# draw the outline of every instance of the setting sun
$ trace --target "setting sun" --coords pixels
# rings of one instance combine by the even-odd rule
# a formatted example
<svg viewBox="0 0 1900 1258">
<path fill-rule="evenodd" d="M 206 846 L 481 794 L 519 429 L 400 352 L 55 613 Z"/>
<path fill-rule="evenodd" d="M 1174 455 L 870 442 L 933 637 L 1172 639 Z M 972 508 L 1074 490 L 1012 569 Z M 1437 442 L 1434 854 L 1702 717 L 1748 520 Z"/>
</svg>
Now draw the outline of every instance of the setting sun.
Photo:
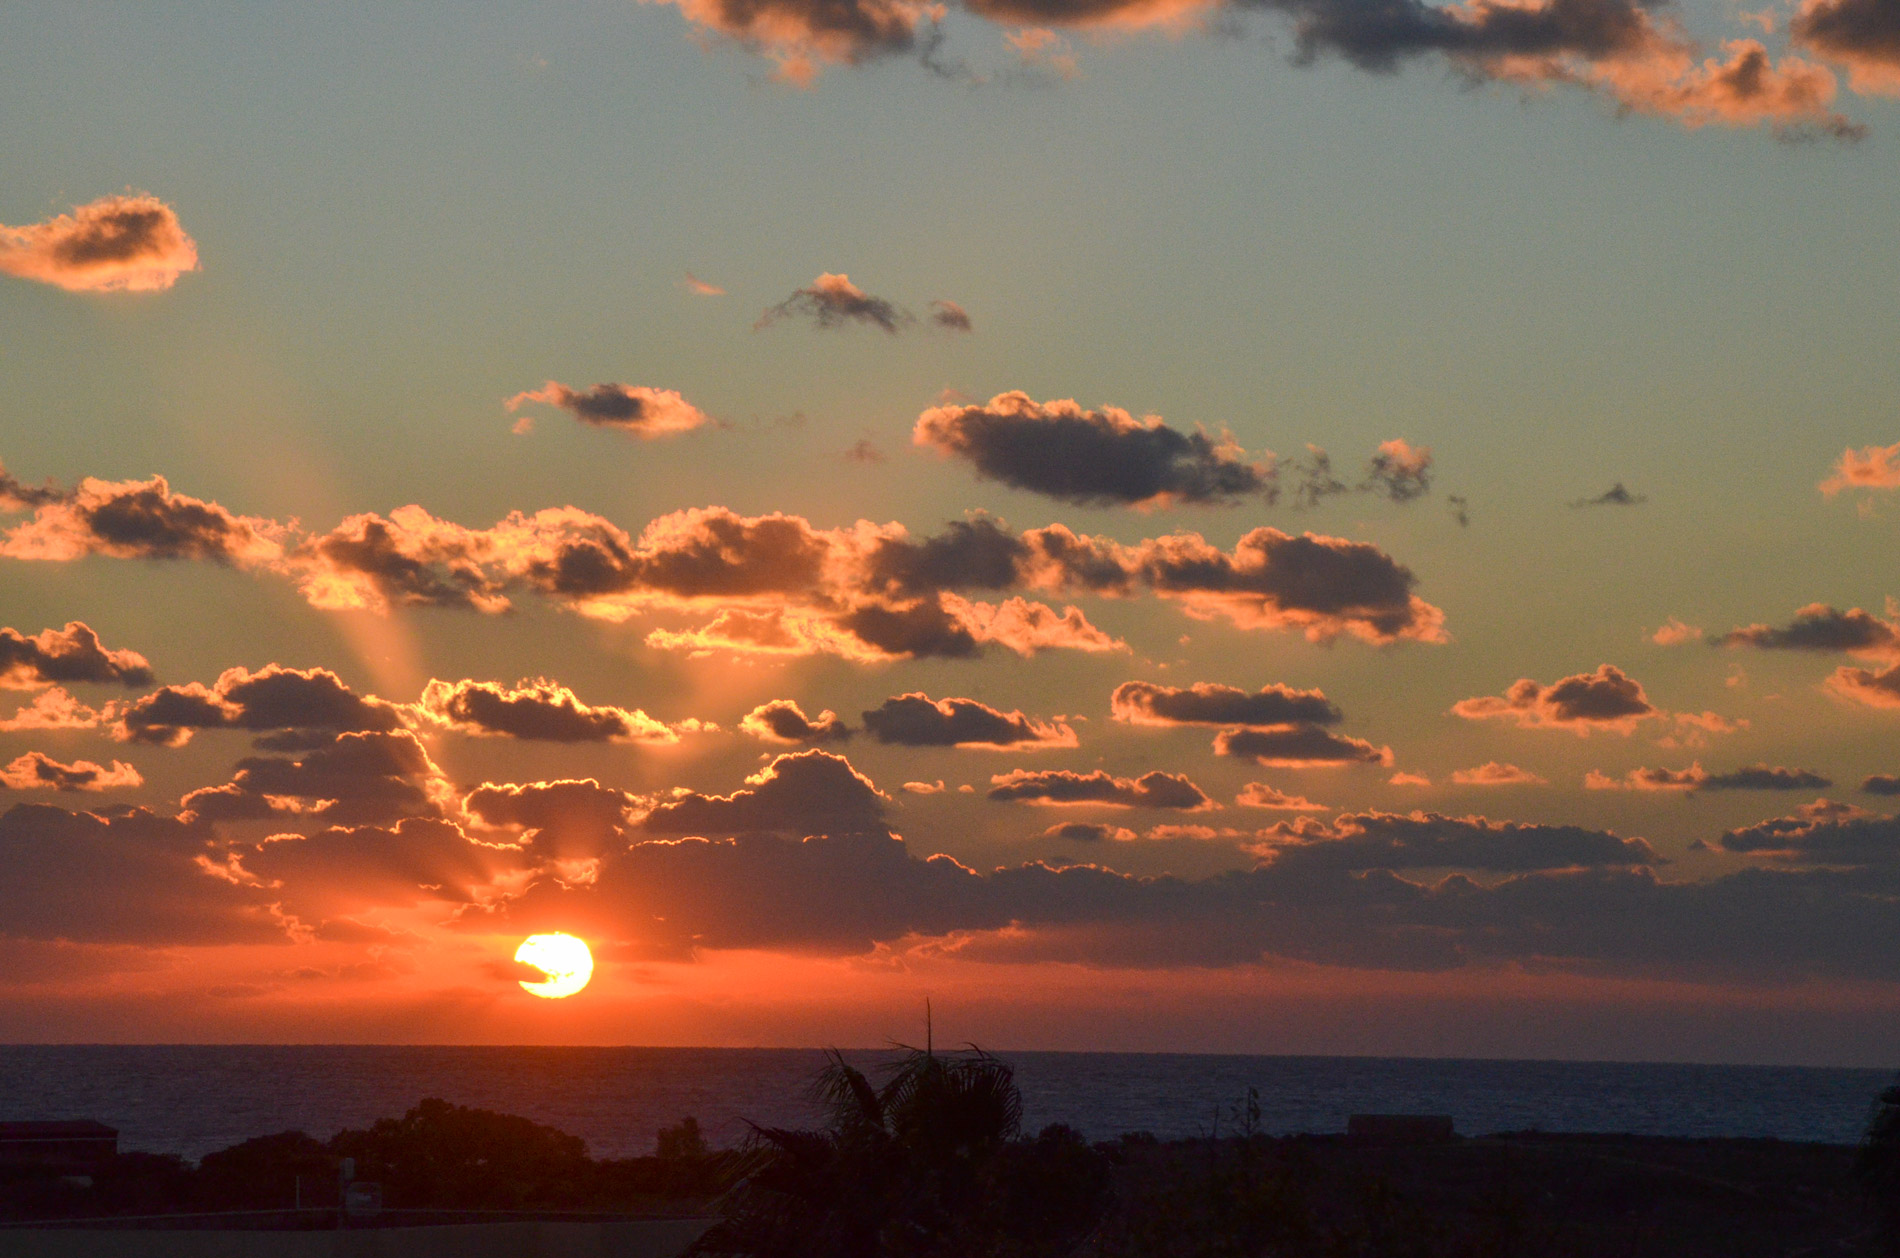
<svg viewBox="0 0 1900 1258">
<path fill-rule="evenodd" d="M 520 979 L 520 986 L 529 993 L 542 998 L 563 998 L 577 993 L 587 986 L 593 974 L 594 964 L 590 951 L 583 940 L 564 932 L 531 935 L 521 943 L 514 956 L 516 961 L 540 970 L 548 976 L 538 983 Z"/>
</svg>

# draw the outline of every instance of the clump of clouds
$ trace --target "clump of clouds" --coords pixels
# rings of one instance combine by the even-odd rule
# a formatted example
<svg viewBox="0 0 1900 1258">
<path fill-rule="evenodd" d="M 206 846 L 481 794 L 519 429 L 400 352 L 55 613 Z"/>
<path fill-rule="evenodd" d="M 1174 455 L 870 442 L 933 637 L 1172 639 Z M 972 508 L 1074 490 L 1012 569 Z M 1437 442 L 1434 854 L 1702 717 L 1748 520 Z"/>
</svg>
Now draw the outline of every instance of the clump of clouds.
<svg viewBox="0 0 1900 1258">
<path fill-rule="evenodd" d="M 834 712 L 825 709 L 816 718 L 808 717 L 795 700 L 779 699 L 757 706 L 741 719 L 740 730 L 765 741 L 786 744 L 816 744 L 847 741 L 855 732 Z"/>
<path fill-rule="evenodd" d="M 864 729 L 880 743 L 897 745 L 972 748 L 1003 750 L 1075 747 L 1078 741 L 1073 727 L 1062 721 L 1038 722 L 1017 711 L 1004 712 L 972 699 L 952 697 L 934 701 L 924 693 L 910 693 L 887 699 L 880 707 L 862 713 Z"/>
<path fill-rule="evenodd" d="M 1568 676 L 1546 687 L 1529 678 L 1519 679 L 1501 697 L 1485 696 L 1464 699 L 1453 705 L 1451 713 L 1470 720 L 1505 719 L 1525 728 L 1567 728 L 1582 736 L 1597 730 L 1629 735 L 1641 721 L 1662 714 L 1648 699 L 1640 683 L 1612 665 L 1602 664 L 1594 672 Z"/>
<path fill-rule="evenodd" d="M 856 285 L 844 274 L 822 273 L 810 285 L 796 290 L 782 302 L 766 310 L 754 325 L 758 331 L 786 318 L 802 318 L 820 329 L 836 329 L 856 324 L 873 326 L 893 335 L 914 321 L 914 317 L 890 301 L 871 295 Z"/>
<path fill-rule="evenodd" d="M 43 222 L 17 227 L 0 225 L 0 272 L 81 292 L 155 292 L 171 288 L 181 274 L 199 269 L 198 249 L 169 205 L 145 193 L 103 197 Z"/>
<path fill-rule="evenodd" d="M 1010 391 L 981 404 L 937 406 L 921 413 L 913 432 L 914 444 L 969 461 L 980 476 L 1077 505 L 1121 505 L 1150 508 L 1180 503 L 1202 504 L 1228 502 L 1250 495 L 1274 495 L 1273 458 L 1251 463 L 1229 434 L 1211 438 L 1205 431 L 1179 432 L 1154 415 L 1139 419 L 1119 408 L 1085 409 L 1071 398 L 1039 403 L 1022 391 Z"/>
<path fill-rule="evenodd" d="M 677 391 L 615 383 L 599 383 L 582 392 L 550 379 L 541 389 L 517 393 L 505 401 L 511 413 L 527 402 L 540 402 L 560 408 L 585 424 L 607 427 L 647 439 L 687 431 L 712 422 L 707 415 L 686 401 Z M 517 434 L 532 430 L 532 417 L 523 417 L 514 427 Z"/>
<path fill-rule="evenodd" d="M 1115 776 L 1099 769 L 1086 774 L 1068 770 L 1034 771 L 1018 770 L 992 777 L 989 800 L 1051 806 L 1100 805 L 1121 808 L 1152 808 L 1194 812 L 1218 809 L 1219 805 L 1184 775 L 1155 770 L 1134 779 Z"/>
</svg>

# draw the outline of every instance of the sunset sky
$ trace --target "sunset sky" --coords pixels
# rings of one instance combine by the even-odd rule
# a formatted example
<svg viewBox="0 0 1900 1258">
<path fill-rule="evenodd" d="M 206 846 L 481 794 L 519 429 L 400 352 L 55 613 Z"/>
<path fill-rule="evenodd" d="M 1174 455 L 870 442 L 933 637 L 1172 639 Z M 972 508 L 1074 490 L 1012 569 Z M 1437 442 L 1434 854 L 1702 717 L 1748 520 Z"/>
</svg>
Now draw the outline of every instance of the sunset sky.
<svg viewBox="0 0 1900 1258">
<path fill-rule="evenodd" d="M 990 1046 L 1890 1064 L 1900 1017 L 1900 422 L 1900 1 L 1380 0 L 674 0 L 372 7 L 183 2 L 158 8 L 23 3 L 0 13 L 0 383 L 0 1039 L 863 1045 L 918 1036 L 928 997 L 940 1037 Z M 598 967 L 582 994 L 550 1002 L 521 991 L 515 947 L 539 930 L 587 939 Z"/>
</svg>

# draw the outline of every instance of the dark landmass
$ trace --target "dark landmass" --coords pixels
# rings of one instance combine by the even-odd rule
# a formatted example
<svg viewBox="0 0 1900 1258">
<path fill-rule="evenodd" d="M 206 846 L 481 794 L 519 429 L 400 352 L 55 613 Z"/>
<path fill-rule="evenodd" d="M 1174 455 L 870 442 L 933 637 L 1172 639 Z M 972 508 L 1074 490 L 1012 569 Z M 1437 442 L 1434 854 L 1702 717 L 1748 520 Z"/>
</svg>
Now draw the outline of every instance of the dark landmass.
<svg viewBox="0 0 1900 1258">
<path fill-rule="evenodd" d="M 660 1133 L 655 1157 L 593 1160 L 579 1139 L 523 1118 L 426 1100 L 405 1115 L 320 1141 L 299 1131 L 259 1137 L 189 1163 L 175 1157 L 126 1152 L 80 1176 L 27 1167 L 0 1168 L 0 1223 L 115 1218 L 152 1227 L 227 1211 L 225 1227 L 338 1227 L 342 1160 L 381 1188 L 385 1212 L 348 1225 L 469 1221 L 507 1211 L 550 1217 L 713 1215 L 722 1219 L 691 1251 L 702 1258 L 1499 1258 L 1727 1258 L 1900 1254 L 1900 1088 L 1883 1093 L 1861 1147 L 1746 1139 L 1693 1139 L 1528 1132 L 1409 1142 L 1338 1135 L 1262 1136 L 1252 1103 L 1236 1105 L 1230 1135 L 1164 1142 L 1140 1133 L 1092 1144 L 1065 1126 L 1020 1135 L 1020 1102 L 1007 1064 L 975 1052 L 907 1054 L 874 1082 L 836 1057 L 813 1087 L 828 1122 L 814 1131 L 759 1129 L 741 1149 L 709 1151 L 692 1119 Z"/>
</svg>

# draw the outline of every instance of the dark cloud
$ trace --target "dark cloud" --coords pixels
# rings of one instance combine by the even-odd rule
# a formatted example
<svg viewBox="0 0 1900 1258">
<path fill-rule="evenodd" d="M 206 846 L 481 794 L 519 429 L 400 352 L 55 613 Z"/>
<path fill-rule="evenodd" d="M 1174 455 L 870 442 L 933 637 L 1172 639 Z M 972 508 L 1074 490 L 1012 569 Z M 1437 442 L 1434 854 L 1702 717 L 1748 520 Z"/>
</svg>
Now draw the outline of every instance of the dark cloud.
<svg viewBox="0 0 1900 1258">
<path fill-rule="evenodd" d="M 1571 868 L 1657 865 L 1663 860 L 1646 841 L 1574 826 L 1549 826 L 1420 812 L 1405 814 L 1374 812 L 1342 814 L 1329 823 L 1307 818 L 1277 823 L 1261 832 L 1262 843 L 1256 849 L 1276 871 L 1291 873 L 1450 868 L 1512 873 Z"/>
<path fill-rule="evenodd" d="M 1601 664 L 1595 672 L 1568 676 L 1547 687 L 1527 678 L 1516 681 L 1502 697 L 1484 696 L 1462 700 L 1453 706 L 1452 713 L 1467 719 L 1504 718 L 1528 728 L 1569 728 L 1582 735 L 1598 729 L 1628 735 L 1639 721 L 1659 714 L 1637 681 L 1610 664 Z"/>
<path fill-rule="evenodd" d="M 79 760 L 69 764 L 60 762 L 38 751 L 32 751 L 18 757 L 0 769 L 0 790 L 23 790 L 46 789 L 62 792 L 90 792 L 138 787 L 144 783 L 135 766 L 115 760 L 109 768 L 87 760 Z"/>
<path fill-rule="evenodd" d="M 1617 482 L 1608 490 L 1594 497 L 1572 500 L 1568 505 L 1577 509 L 1601 506 L 1632 506 L 1641 505 L 1647 502 L 1646 496 L 1631 492 L 1621 482 Z"/>
<path fill-rule="evenodd" d="M 0 882 L 0 920 L 8 937 L 151 946 L 286 942 L 283 922 L 267 908 L 270 895 L 214 875 L 205 865 L 213 854 L 205 830 L 140 809 L 117 810 L 105 815 L 23 803 L 0 814 L 0 863 L 8 872 Z"/>
<path fill-rule="evenodd" d="M 958 303 L 944 299 L 940 299 L 930 302 L 931 313 L 930 320 L 933 325 L 952 331 L 969 333 L 973 330 L 973 323 L 968 313 Z"/>
<path fill-rule="evenodd" d="M 1755 825 L 1726 831 L 1715 844 L 1723 850 L 1786 861 L 1838 866 L 1891 869 L 1900 865 L 1900 818 L 1878 814 L 1820 798 L 1787 816 L 1765 820 Z"/>
<path fill-rule="evenodd" d="M 386 824 L 409 816 L 428 817 L 443 815 L 447 786 L 420 742 L 408 731 L 338 733 L 329 745 L 292 757 L 247 757 L 239 760 L 231 783 L 190 792 L 180 802 L 181 816 L 204 822 L 270 820 L 288 826 L 306 817 L 327 825 Z"/>
<path fill-rule="evenodd" d="M 1308 533 L 1296 537 L 1268 527 L 1243 534 L 1231 552 L 1222 551 L 1195 533 L 1175 533 L 1128 547 L 1107 539 L 1078 535 L 1056 524 L 1022 535 L 1032 554 L 1023 564 L 1028 582 L 1048 590 L 1082 589 L 1102 595 L 1125 596 L 1144 586 L 1160 597 L 1180 601 L 1189 615 L 1202 619 L 1224 618 L 1245 629 L 1301 628 L 1310 640 L 1326 641 L 1346 633 L 1381 645 L 1403 639 L 1443 642 L 1443 612 L 1412 593 L 1416 577 L 1375 545 Z"/>
<path fill-rule="evenodd" d="M 1586 776 L 1585 784 L 1588 789 L 1650 791 L 1774 791 L 1823 789 L 1833 785 L 1832 780 L 1811 770 L 1758 764 L 1723 773 L 1709 773 L 1697 762 L 1685 769 L 1641 768 L 1630 770 L 1620 780 L 1594 771 Z"/>
<path fill-rule="evenodd" d="M 764 769 L 746 779 L 746 787 L 723 797 L 677 789 L 670 800 L 654 805 L 638 825 L 648 833 L 674 835 L 730 835 L 755 832 L 774 832 L 801 835 L 883 831 L 887 796 L 843 757 L 818 750 L 776 756 Z"/>
<path fill-rule="evenodd" d="M 110 650 L 103 647 L 95 631 L 80 621 L 70 621 L 60 630 L 47 629 L 30 636 L 8 627 L 0 627 L 0 688 L 33 689 L 49 683 L 92 682 L 130 686 L 150 685 L 155 678 L 145 657 L 131 650 Z"/>
<path fill-rule="evenodd" d="M 1366 479 L 1360 488 L 1385 497 L 1394 502 L 1403 503 L 1415 500 L 1428 494 L 1431 487 L 1432 453 L 1429 447 L 1414 447 L 1402 439 L 1397 438 L 1382 443 L 1368 462 Z"/>
<path fill-rule="evenodd" d="M 1217 755 L 1252 760 L 1265 767 L 1306 768 L 1357 764 L 1392 765 L 1393 757 L 1390 747 L 1377 747 L 1364 740 L 1334 733 L 1313 725 L 1285 725 L 1274 727 L 1224 730 L 1215 736 L 1214 749 Z"/>
<path fill-rule="evenodd" d="M 1795 45 L 1848 66 L 1853 89 L 1864 94 L 1900 95 L 1900 13 L 1887 0 L 1805 0 L 1789 27 Z"/>
<path fill-rule="evenodd" d="M 1463 496 L 1453 495 L 1446 498 L 1447 504 L 1455 521 L 1461 528 L 1469 526 L 1469 501 Z"/>
<path fill-rule="evenodd" d="M 1858 668 L 1843 667 L 1835 670 L 1826 683 L 1828 688 L 1840 696 L 1877 708 L 1900 708 L 1900 663 L 1877 671 Z"/>
<path fill-rule="evenodd" d="M 1900 795 L 1900 776 L 1888 775 L 1870 775 L 1862 781 L 1860 788 L 1863 792 L 1876 795 L 1887 796 Z"/>
<path fill-rule="evenodd" d="M 495 682 L 430 680 L 417 707 L 425 717 L 441 726 L 474 735 L 501 735 L 518 739 L 563 742 L 620 742 L 677 743 L 682 732 L 696 732 L 704 726 L 694 719 L 671 726 L 646 714 L 643 710 L 585 704 L 568 688 L 543 677 L 523 680 L 511 689 Z"/>
<path fill-rule="evenodd" d="M 1066 822 L 1051 826 L 1041 832 L 1041 837 L 1092 843 L 1107 841 L 1133 841 L 1138 837 L 1133 830 L 1100 823 Z"/>
<path fill-rule="evenodd" d="M 539 402 L 558 407 L 584 423 L 601 427 L 611 427 L 640 437 L 654 437 L 687 431 L 711 422 L 706 414 L 690 404 L 677 391 L 615 383 L 600 383 L 582 392 L 555 381 L 547 381 L 541 389 L 521 392 L 507 399 L 507 408 L 513 412 L 526 402 Z M 527 431 L 528 419 L 517 424 L 517 431 Z"/>
<path fill-rule="evenodd" d="M 947 524 L 942 532 L 918 541 L 905 536 L 880 538 L 871 550 L 866 564 L 868 582 L 897 596 L 912 597 L 940 590 L 1005 590 L 1023 580 L 1019 568 L 1032 555 L 1029 545 L 995 518 L 981 514 Z"/>
<path fill-rule="evenodd" d="M 1182 434 L 1152 415 L 1143 421 L 1113 406 L 1087 411 L 1068 398 L 1040 404 L 1021 391 L 999 394 L 985 404 L 935 407 L 921 414 L 913 431 L 916 444 L 968 460 L 980 476 L 1078 505 L 1117 504 L 1146 507 L 1175 503 L 1218 503 L 1253 495 L 1273 496 L 1274 482 L 1271 462 L 1250 463 L 1231 437 L 1213 438 L 1203 431 Z"/>
<path fill-rule="evenodd" d="M 634 799 L 625 792 L 605 787 L 592 778 L 516 784 L 486 783 L 465 795 L 462 806 L 469 816 L 487 827 L 523 831 L 523 842 L 535 855 L 555 860 L 591 860 L 624 845 Z"/>
<path fill-rule="evenodd" d="M 788 744 L 815 744 L 847 741 L 854 732 L 835 712 L 824 709 L 815 720 L 807 716 L 795 700 L 772 700 L 755 708 L 742 719 L 740 727 L 744 732 L 767 741 Z"/>
<path fill-rule="evenodd" d="M 72 291 L 109 292 L 148 292 L 169 289 L 181 274 L 199 269 L 197 249 L 170 206 L 150 195 L 133 194 L 103 197 L 43 222 L 19 227 L 0 225 L 0 273 L 51 284 Z"/>
<path fill-rule="evenodd" d="M 272 664 L 254 674 L 241 667 L 225 671 L 209 689 L 199 683 L 164 687 L 125 707 L 119 723 L 120 736 L 130 741 L 177 746 L 188 740 L 193 731 L 203 729 L 338 731 L 392 731 L 402 726 L 398 708 L 377 698 L 356 695 L 337 675 L 324 668 L 298 669 Z"/>
<path fill-rule="evenodd" d="M 819 329 L 836 329 L 855 323 L 872 325 L 892 335 L 913 321 L 913 316 L 887 300 L 870 295 L 850 281 L 847 275 L 822 273 L 808 286 L 797 290 L 782 302 L 764 312 L 755 325 L 755 330 L 767 327 L 781 319 L 793 317 L 808 319 Z M 850 7 L 854 0 L 844 0 L 844 7 Z"/>
<path fill-rule="evenodd" d="M 1144 725 L 1275 726 L 1294 724 L 1333 725 L 1343 720 L 1343 712 L 1319 690 L 1299 690 L 1273 683 L 1254 693 L 1217 683 L 1198 683 L 1182 689 L 1137 680 L 1120 684 L 1111 695 L 1111 711 L 1115 720 Z"/>
<path fill-rule="evenodd" d="M 864 728 L 881 743 L 910 746 L 969 747 L 996 749 L 1039 747 L 1073 747 L 1078 743 L 1073 729 L 1064 722 L 1038 722 L 1017 711 L 1006 713 L 975 700 L 963 698 L 932 699 L 924 693 L 910 693 L 887 699 L 880 707 L 862 713 Z"/>
<path fill-rule="evenodd" d="M 50 495 L 39 490 L 27 501 L 9 493 L 14 502 L 31 506 L 35 517 L 0 534 L 0 558 L 64 562 L 95 554 L 124 559 L 187 559 L 250 567 L 271 565 L 282 556 L 280 541 L 287 529 L 274 521 L 237 515 L 217 504 L 174 493 L 163 476 L 144 481 L 110 482 L 86 477 L 75 490 Z"/>
<path fill-rule="evenodd" d="M 522 854 L 510 845 L 484 843 L 469 837 L 455 824 L 441 819 L 412 817 L 388 824 L 335 825 L 309 834 L 280 833 L 232 850 L 232 870 L 273 885 L 293 914 L 313 920 L 375 906 L 404 907 L 434 900 L 465 908 L 479 901 L 499 876 L 521 868 Z"/>
<path fill-rule="evenodd" d="M 1848 653 L 1881 657 L 1900 654 L 1900 627 L 1857 607 L 1843 612 L 1826 604 L 1814 603 L 1797 610 L 1793 622 L 1783 627 L 1755 624 L 1734 629 L 1717 639 L 1718 645 L 1766 649 Z"/>
<path fill-rule="evenodd" d="M 1204 792 L 1184 775 L 1153 771 L 1134 779 L 1116 777 L 1100 769 L 1086 774 L 1065 770 L 1044 771 L 1017 770 L 992 777 L 987 797 L 991 800 L 1043 805 L 1101 804 L 1116 807 L 1204 811 L 1220 807 Z"/>
</svg>

